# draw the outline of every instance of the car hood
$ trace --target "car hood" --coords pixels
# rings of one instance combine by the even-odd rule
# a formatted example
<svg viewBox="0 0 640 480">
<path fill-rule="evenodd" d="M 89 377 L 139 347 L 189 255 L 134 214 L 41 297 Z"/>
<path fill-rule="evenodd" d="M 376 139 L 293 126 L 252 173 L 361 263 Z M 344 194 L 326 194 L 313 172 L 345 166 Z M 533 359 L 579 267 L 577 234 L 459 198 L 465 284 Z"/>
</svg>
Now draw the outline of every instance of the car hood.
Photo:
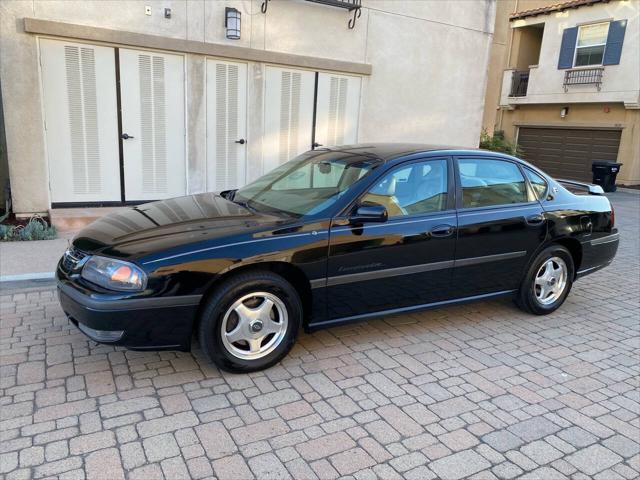
<svg viewBox="0 0 640 480">
<path fill-rule="evenodd" d="M 132 259 L 181 245 L 196 243 L 282 227 L 292 221 L 290 217 L 259 213 L 232 202 L 217 194 L 211 193 L 204 193 L 149 203 L 107 214 L 82 230 L 73 240 L 74 247 L 86 253 Z"/>
</svg>

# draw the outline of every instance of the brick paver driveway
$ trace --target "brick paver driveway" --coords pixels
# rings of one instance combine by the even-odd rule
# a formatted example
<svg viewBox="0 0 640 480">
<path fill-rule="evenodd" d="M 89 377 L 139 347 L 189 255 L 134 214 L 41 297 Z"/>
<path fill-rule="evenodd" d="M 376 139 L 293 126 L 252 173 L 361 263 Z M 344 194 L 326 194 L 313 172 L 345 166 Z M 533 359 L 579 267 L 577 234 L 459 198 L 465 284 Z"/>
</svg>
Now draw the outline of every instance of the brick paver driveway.
<svg viewBox="0 0 640 480">
<path fill-rule="evenodd" d="M 566 305 L 548 318 L 523 315 L 509 300 L 480 303 L 381 320 L 304 335 L 284 363 L 265 372 L 242 376 L 223 374 L 208 364 L 197 348 L 192 354 L 132 352 L 93 344 L 71 327 L 63 315 L 52 287 L 2 292 L 2 331 L 0 476 L 8 478 L 162 478 L 329 478 L 349 475 L 358 478 L 536 478 L 637 478 L 640 471 L 639 314 L 640 280 L 640 195 L 618 193 L 612 196 L 623 237 L 616 264 L 577 283 Z"/>
</svg>

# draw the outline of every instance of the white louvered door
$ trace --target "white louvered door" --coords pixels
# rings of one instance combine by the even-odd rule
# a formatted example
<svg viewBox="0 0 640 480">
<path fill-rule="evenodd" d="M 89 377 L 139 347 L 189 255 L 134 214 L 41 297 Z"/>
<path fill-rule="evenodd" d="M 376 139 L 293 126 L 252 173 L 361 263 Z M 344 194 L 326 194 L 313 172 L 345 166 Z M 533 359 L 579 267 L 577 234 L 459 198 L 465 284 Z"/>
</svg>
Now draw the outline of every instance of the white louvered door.
<svg viewBox="0 0 640 480">
<path fill-rule="evenodd" d="M 315 77 L 315 72 L 302 70 L 289 69 L 267 66 L 265 76 L 265 131 L 263 143 L 263 174 L 306 151 L 311 149 L 311 144 L 313 120 L 313 104 Z"/>
<path fill-rule="evenodd" d="M 353 144 L 357 142 L 357 137 L 361 81 L 359 77 L 320 72 L 318 76 L 318 85 L 316 117 L 315 142 L 325 146 L 329 146 Z"/>
<path fill-rule="evenodd" d="M 125 187 L 125 197 L 127 201 L 151 200 L 182 196 L 186 190 L 184 103 L 184 61 L 183 56 L 145 51 L 120 49 L 120 80 L 122 127 L 123 137 L 126 133 L 130 138 L 123 140 L 123 152 Z"/>
<path fill-rule="evenodd" d="M 219 191 L 241 187 L 246 183 L 247 146 L 246 142 L 247 112 L 247 65 L 242 63 L 229 62 L 207 59 L 207 191 Z"/>
<path fill-rule="evenodd" d="M 120 173 L 118 144 L 115 57 L 113 48 L 45 39 L 40 39 L 40 48 L 44 109 L 51 198 L 52 203 L 120 201 Z"/>
</svg>

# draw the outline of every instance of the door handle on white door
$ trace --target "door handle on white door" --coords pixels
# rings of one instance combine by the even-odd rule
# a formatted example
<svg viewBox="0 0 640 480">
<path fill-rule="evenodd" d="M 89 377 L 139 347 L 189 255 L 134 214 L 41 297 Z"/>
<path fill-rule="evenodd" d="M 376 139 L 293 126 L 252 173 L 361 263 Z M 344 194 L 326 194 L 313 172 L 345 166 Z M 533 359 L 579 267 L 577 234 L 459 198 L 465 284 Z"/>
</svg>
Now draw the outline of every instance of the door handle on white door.
<svg viewBox="0 0 640 480">
<path fill-rule="evenodd" d="M 127 134 L 128 133 L 123 133 L 121 136 L 121 137 L 123 140 L 132 139 L 135 137 Z"/>
<path fill-rule="evenodd" d="M 246 143 L 246 140 L 242 138 L 242 139 L 237 140 L 234 142 L 242 145 Z"/>
</svg>

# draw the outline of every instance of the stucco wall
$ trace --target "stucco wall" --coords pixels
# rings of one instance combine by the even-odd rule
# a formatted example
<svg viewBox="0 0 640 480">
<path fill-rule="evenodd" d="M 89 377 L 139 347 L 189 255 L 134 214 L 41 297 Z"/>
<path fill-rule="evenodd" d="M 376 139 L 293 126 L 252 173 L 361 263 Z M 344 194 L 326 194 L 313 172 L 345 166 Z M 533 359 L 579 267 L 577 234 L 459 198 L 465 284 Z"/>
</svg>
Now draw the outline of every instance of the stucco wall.
<svg viewBox="0 0 640 480">
<path fill-rule="evenodd" d="M 407 141 L 476 146 L 482 119 L 488 57 L 494 22 L 495 1 L 459 0 L 453 3 L 434 0 L 364 0 L 362 14 L 352 31 L 347 28 L 349 14 L 346 10 L 319 5 L 301 0 L 274 0 L 269 3 L 267 15 L 260 13 L 261 0 L 189 1 L 156 0 L 80 1 L 37 0 L 33 1 L 5 0 L 0 3 L 0 76 L 7 128 L 7 144 L 15 211 L 22 213 L 47 211 L 49 204 L 48 171 L 43 125 L 36 36 L 23 31 L 22 18 L 30 17 L 202 42 L 216 43 L 370 64 L 374 74 L 363 79 L 359 131 L 360 141 Z M 190 192 L 203 191 L 206 161 L 205 68 L 206 57 L 188 53 L 186 60 L 188 185 Z M 265 65 L 249 62 L 248 134 L 258 141 L 262 133 L 262 76 Z M 224 10 L 227 5 L 242 12 L 242 37 L 239 41 L 226 40 L 224 33 Z M 249 143 L 249 172 L 254 171 L 262 155 L 259 141 Z M 172 8 L 172 19 L 164 19 L 164 7 Z M 145 16 L 144 5 L 152 5 L 152 16 Z"/>
</svg>

